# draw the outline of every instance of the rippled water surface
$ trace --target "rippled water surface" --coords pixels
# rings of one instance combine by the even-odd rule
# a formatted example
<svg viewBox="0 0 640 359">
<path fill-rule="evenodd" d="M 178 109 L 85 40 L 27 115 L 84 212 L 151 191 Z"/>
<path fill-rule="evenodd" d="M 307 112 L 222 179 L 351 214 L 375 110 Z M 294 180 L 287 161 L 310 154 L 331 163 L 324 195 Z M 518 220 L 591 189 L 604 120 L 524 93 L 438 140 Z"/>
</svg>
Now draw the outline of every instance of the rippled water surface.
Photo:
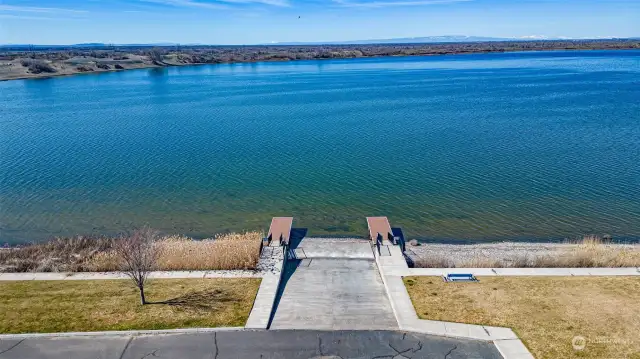
<svg viewBox="0 0 640 359">
<path fill-rule="evenodd" d="M 640 51 L 586 51 L 364 59 L 200 66 L 0 83 L 0 242 L 18 242 L 79 233 L 114 233 L 147 223 L 161 230 L 201 237 L 228 230 L 267 229 L 271 216 L 293 215 L 296 227 L 308 227 L 311 234 L 364 234 L 366 215 L 386 215 L 409 236 L 436 239 L 554 239 L 578 236 L 585 233 L 610 234 L 619 239 L 640 239 Z"/>
</svg>

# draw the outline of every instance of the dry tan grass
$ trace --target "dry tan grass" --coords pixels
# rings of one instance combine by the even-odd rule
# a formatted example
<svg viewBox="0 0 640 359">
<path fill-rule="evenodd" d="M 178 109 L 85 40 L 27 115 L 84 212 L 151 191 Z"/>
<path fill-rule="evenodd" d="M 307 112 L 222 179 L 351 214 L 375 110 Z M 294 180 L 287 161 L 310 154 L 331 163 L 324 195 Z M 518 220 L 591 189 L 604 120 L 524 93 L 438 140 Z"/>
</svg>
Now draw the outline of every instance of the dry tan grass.
<svg viewBox="0 0 640 359">
<path fill-rule="evenodd" d="M 524 342 L 537 359 L 640 359 L 640 310 L 640 277 L 481 277 L 479 283 L 444 283 L 440 277 L 405 277 L 404 281 L 419 317 L 425 319 L 507 327 L 512 328 Z M 572 347 L 572 339 L 576 336 L 583 336 L 587 341 L 585 349 L 579 352 Z"/>
<path fill-rule="evenodd" d="M 534 267 L 539 268 L 551 267 L 560 268 L 593 267 L 640 267 L 640 245 L 626 246 L 611 244 L 596 236 L 586 236 L 582 240 L 570 242 L 573 246 L 560 249 L 552 255 L 536 256 L 522 255 L 514 259 L 507 261 L 484 257 L 478 257 L 458 263 L 447 257 L 434 255 L 414 260 L 415 267 L 424 268 L 501 268 L 505 267 L 520 268 Z"/>
<path fill-rule="evenodd" d="M 181 237 L 169 237 L 158 244 L 162 246 L 162 255 L 158 262 L 160 270 L 221 270 L 244 269 L 255 269 L 260 256 L 260 248 L 263 234 L 259 232 L 248 232 L 240 234 L 235 233 L 216 236 L 214 240 L 195 241 L 189 238 Z"/>
<path fill-rule="evenodd" d="M 640 266 L 640 246 L 636 246 L 623 248 L 610 244 L 596 236 L 587 236 L 577 243 L 575 249 L 556 257 L 542 257 L 535 260 L 534 267 L 636 267 Z"/>
<path fill-rule="evenodd" d="M 56 332 L 148 329 L 162 329 L 196 327 L 244 326 L 251 309 L 260 283 L 260 279 L 247 278 L 217 279 L 166 279 L 150 280 L 146 289 L 148 300 L 156 304 L 140 305 L 138 291 L 129 280 L 31 281 L 0 282 L 0 333 Z"/>
<path fill-rule="evenodd" d="M 0 251 L 0 272 L 106 272 L 119 270 L 119 261 L 113 249 L 113 243 L 118 239 L 102 237 L 98 238 L 77 237 L 73 238 L 58 238 L 47 242 L 34 244 L 18 248 L 7 249 Z M 260 256 L 260 248 L 263 234 L 259 232 L 221 234 L 212 239 L 196 240 L 182 236 L 167 236 L 156 243 L 161 247 L 161 255 L 158 262 L 158 270 L 222 270 L 255 269 Z"/>
<path fill-rule="evenodd" d="M 0 272 L 57 272 L 66 271 L 73 272 L 86 270 L 84 266 L 87 259 L 92 257 L 99 253 L 110 250 L 113 246 L 114 238 L 102 237 L 88 237 L 79 236 L 67 238 L 55 238 L 46 242 L 28 245 L 22 247 L 16 248 L 3 249 L 0 253 Z"/>
</svg>

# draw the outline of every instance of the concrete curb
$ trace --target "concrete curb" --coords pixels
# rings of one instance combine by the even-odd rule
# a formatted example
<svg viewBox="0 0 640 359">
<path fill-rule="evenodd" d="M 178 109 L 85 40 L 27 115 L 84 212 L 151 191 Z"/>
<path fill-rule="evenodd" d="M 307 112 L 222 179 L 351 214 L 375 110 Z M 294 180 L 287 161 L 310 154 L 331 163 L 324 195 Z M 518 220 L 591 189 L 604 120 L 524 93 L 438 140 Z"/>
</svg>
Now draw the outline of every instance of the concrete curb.
<svg viewBox="0 0 640 359">
<path fill-rule="evenodd" d="M 0 281 L 17 281 L 40 280 L 103 280 L 126 279 L 130 278 L 123 273 L 119 272 L 48 272 L 44 273 L 0 273 Z M 240 270 L 238 271 L 156 271 L 149 274 L 149 279 L 167 279 L 216 278 L 260 278 L 266 275 L 266 273 Z"/>
<path fill-rule="evenodd" d="M 268 327 L 280 282 L 280 275 L 270 274 L 270 275 L 263 277 L 247 321 L 244 328 L 251 329 L 267 329 Z"/>
<path fill-rule="evenodd" d="M 269 327 L 275 304 L 276 304 L 277 296 L 281 281 L 285 271 L 285 267 L 287 260 L 287 249 L 283 246 L 283 258 L 280 264 L 281 270 L 279 274 L 269 273 L 263 277 L 252 308 L 244 328 L 251 329 L 268 329 Z"/>
<path fill-rule="evenodd" d="M 22 339 L 45 338 L 57 338 L 80 337 L 88 337 L 105 336 L 109 337 L 118 336 L 130 336 L 153 335 L 161 335 L 203 333 L 226 331 L 244 331 L 245 327 L 219 327 L 217 328 L 189 328 L 177 329 L 155 330 L 141 330 L 119 331 L 78 332 L 46 333 L 9 334 L 4 334 L 0 335 L 0 340 L 7 339 Z"/>
<path fill-rule="evenodd" d="M 517 339 L 512 339 L 508 340 L 495 340 L 494 344 L 502 356 L 506 359 L 535 359 L 534 357 L 528 350 L 521 340 Z"/>
</svg>

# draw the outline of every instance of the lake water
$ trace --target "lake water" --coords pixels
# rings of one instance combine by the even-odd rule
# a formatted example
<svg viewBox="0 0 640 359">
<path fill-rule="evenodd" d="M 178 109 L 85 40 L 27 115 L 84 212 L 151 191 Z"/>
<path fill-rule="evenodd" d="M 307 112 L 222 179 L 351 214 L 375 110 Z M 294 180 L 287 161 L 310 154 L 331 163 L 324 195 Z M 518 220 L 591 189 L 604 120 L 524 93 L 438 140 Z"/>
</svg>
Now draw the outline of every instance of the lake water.
<svg viewBox="0 0 640 359">
<path fill-rule="evenodd" d="M 267 229 L 272 216 L 293 215 L 295 227 L 307 227 L 310 234 L 365 234 L 365 216 L 385 215 L 409 237 L 445 240 L 546 240 L 574 238 L 583 234 L 610 234 L 616 239 L 640 239 L 640 51 L 606 51 L 572 52 L 547 52 L 337 60 L 200 66 L 148 70 L 0 83 L 0 242 L 21 242 L 71 234 L 116 233 L 145 223 L 166 232 L 203 237 L 227 230 Z"/>
</svg>

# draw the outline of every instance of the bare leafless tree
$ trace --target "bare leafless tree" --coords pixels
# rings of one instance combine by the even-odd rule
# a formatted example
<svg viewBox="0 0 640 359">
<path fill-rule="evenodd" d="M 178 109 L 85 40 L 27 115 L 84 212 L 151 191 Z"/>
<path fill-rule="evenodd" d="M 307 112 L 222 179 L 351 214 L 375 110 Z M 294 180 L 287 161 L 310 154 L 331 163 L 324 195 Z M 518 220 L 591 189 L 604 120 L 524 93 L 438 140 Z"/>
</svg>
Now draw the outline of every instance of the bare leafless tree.
<svg viewBox="0 0 640 359">
<path fill-rule="evenodd" d="M 140 292 L 141 305 L 147 304 L 145 297 L 144 289 L 147 278 L 150 272 L 155 270 L 160 253 L 160 249 L 156 242 L 159 236 L 158 232 L 148 227 L 143 227 L 126 236 L 124 236 L 117 241 L 114 247 L 118 258 L 119 258 L 121 271 L 131 278 Z"/>
</svg>

